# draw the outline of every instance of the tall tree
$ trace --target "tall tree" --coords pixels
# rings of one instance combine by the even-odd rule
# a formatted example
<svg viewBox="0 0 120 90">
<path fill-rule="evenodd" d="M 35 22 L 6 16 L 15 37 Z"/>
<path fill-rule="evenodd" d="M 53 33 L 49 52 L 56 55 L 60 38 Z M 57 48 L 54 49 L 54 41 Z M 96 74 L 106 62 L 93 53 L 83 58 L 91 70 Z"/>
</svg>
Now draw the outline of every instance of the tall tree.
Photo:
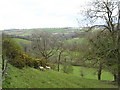
<svg viewBox="0 0 120 90">
<path fill-rule="evenodd" d="M 58 42 L 57 47 L 59 48 L 58 53 L 58 58 L 57 62 L 58 66 L 58 71 L 60 71 L 60 67 L 61 57 L 62 53 L 66 50 L 67 44 L 65 43 L 67 39 L 67 38 L 63 33 L 61 37 L 59 37 L 57 44 Z"/>
<path fill-rule="evenodd" d="M 104 53 L 105 55 L 112 51 L 116 51 L 119 53 L 116 53 L 118 64 L 118 69 L 119 67 L 120 61 L 119 46 L 120 45 L 119 42 L 120 42 L 119 39 L 120 33 L 119 35 L 119 30 L 120 29 L 115 27 L 117 27 L 116 25 L 118 25 L 118 27 L 120 26 L 119 25 L 120 16 L 118 16 L 120 12 L 119 13 L 119 9 L 117 9 L 119 5 L 117 4 L 120 3 L 119 0 L 96 0 L 91 3 L 90 4 L 91 6 L 87 9 L 85 10 L 85 14 L 87 18 L 87 21 L 89 18 L 90 22 L 92 22 L 93 23 L 101 20 L 103 24 L 103 25 L 97 25 L 93 26 L 90 28 L 89 28 L 90 30 L 97 26 L 97 27 L 101 27 L 102 26 L 103 29 L 102 30 L 107 32 L 108 29 L 109 32 L 107 33 L 110 33 L 110 37 L 107 38 L 110 38 L 112 41 L 112 43 L 108 43 L 112 45 L 114 42 L 115 46 L 114 50 L 112 50 L 113 48 L 111 49 L 110 47 L 107 51 L 107 53 Z M 118 71 L 118 85 L 120 85 L 120 71 Z M 98 47 L 98 50 L 101 46 L 103 47 L 102 45 Z M 102 51 L 101 49 L 101 52 L 104 51 L 104 47 Z M 97 35 L 96 39 L 98 37 Z M 118 24 L 117 22 L 118 20 Z M 100 35 L 99 37 L 101 37 Z M 99 41 L 98 43 L 100 43 Z M 102 32 L 101 33 L 102 35 Z"/>
<path fill-rule="evenodd" d="M 51 33 L 45 32 L 34 32 L 32 35 L 32 40 L 33 38 L 31 46 L 33 50 L 34 54 L 35 52 L 36 57 L 38 57 L 42 56 L 43 57 L 48 61 L 49 58 L 55 54 L 58 49 L 58 47 L 56 47 L 57 42 L 57 38 L 52 35 Z"/>
</svg>

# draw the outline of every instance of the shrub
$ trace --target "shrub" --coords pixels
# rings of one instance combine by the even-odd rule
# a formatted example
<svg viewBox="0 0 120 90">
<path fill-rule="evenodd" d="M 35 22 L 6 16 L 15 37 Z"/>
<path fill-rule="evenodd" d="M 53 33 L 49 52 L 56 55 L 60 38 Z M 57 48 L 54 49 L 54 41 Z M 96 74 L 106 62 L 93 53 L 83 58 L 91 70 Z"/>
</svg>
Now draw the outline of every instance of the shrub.
<svg viewBox="0 0 120 90">
<path fill-rule="evenodd" d="M 20 55 L 15 57 L 15 58 L 10 61 L 10 63 L 14 66 L 18 68 L 22 68 L 26 66 L 34 67 L 35 68 L 39 68 L 37 67 L 41 66 L 45 67 L 46 65 L 46 60 L 43 58 L 39 58 L 35 59 L 30 56 L 26 54 L 20 54 Z"/>
<path fill-rule="evenodd" d="M 41 66 L 45 67 L 46 65 L 46 60 L 43 58 L 36 58 L 38 59 L 34 59 L 34 68 L 39 68 L 37 67 Z"/>
<path fill-rule="evenodd" d="M 24 54 L 22 54 L 22 57 L 25 61 L 26 66 L 28 66 L 33 67 L 34 65 L 34 57 L 33 59 L 30 55 Z"/>
<path fill-rule="evenodd" d="M 20 54 L 13 59 L 8 62 L 10 63 L 14 66 L 18 68 L 22 68 L 26 66 L 30 66 L 30 67 L 34 66 L 34 58 L 33 58 L 30 56 L 26 54 Z"/>
<path fill-rule="evenodd" d="M 25 59 L 21 57 L 23 56 L 20 55 L 16 57 L 9 62 L 14 66 L 18 68 L 22 68 L 26 66 Z"/>
</svg>

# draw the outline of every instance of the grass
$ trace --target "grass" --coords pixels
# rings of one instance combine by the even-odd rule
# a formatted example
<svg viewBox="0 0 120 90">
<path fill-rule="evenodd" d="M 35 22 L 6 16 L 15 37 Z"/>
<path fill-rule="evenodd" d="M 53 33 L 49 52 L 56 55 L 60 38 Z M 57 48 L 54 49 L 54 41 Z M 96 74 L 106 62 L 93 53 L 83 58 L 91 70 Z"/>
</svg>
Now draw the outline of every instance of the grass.
<svg viewBox="0 0 120 90">
<path fill-rule="evenodd" d="M 31 41 L 23 39 L 15 38 L 12 39 L 15 40 L 18 44 L 22 43 L 27 44 L 29 44 Z"/>
<path fill-rule="evenodd" d="M 97 75 L 97 69 L 93 68 L 84 67 L 80 66 L 73 66 L 73 73 L 70 73 L 70 74 L 75 76 L 82 77 L 81 74 L 81 70 L 84 75 L 83 78 L 90 79 L 98 80 Z M 113 75 L 109 72 L 105 70 L 102 71 L 101 80 L 108 81 L 113 81 L 114 79 Z M 62 72 L 63 72 L 62 69 L 62 65 L 60 65 L 61 71 Z"/>
<path fill-rule="evenodd" d="M 92 79 L 96 79 L 97 81 L 97 70 L 95 68 L 91 68 L 83 67 L 74 66 L 74 68 L 73 66 L 74 70 L 73 74 L 77 76 L 80 76 L 81 72 L 79 71 L 82 71 L 84 75 L 84 78 Z M 102 71 L 101 80 L 113 81 L 113 75 L 109 72 L 104 70 Z"/>
<path fill-rule="evenodd" d="M 22 50 L 24 50 L 23 45 L 26 44 L 24 45 L 28 45 L 32 42 L 31 41 L 23 39 L 17 38 L 13 38 L 14 41 L 18 43 L 16 44 L 19 44 Z"/>
<path fill-rule="evenodd" d="M 82 78 L 78 76 L 70 74 L 66 74 L 64 73 L 51 70 L 48 70 L 42 71 L 32 68 L 28 67 L 23 69 L 19 69 L 15 67 L 14 67 L 11 65 L 9 65 L 10 68 L 7 76 L 6 77 L 5 81 L 3 83 L 3 88 L 117 88 L 117 86 L 111 85 L 109 83 L 109 85 L 97 80 L 89 79 Z"/>
<path fill-rule="evenodd" d="M 6 33 L 10 35 L 25 36 L 31 35 L 32 31 L 30 30 L 26 30 L 28 29 L 24 30 L 15 30 L 3 31 Z"/>
<path fill-rule="evenodd" d="M 70 39 L 66 41 L 67 43 L 72 44 L 75 42 L 78 43 L 85 42 L 87 40 L 84 38 L 72 38 L 74 39 Z"/>
</svg>

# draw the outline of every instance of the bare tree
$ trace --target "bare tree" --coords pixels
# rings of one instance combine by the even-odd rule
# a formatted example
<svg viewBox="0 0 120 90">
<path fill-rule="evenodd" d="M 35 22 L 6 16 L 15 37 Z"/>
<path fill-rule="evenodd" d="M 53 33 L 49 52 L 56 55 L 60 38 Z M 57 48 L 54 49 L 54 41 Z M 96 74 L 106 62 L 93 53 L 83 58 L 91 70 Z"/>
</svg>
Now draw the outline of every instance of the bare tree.
<svg viewBox="0 0 120 90">
<path fill-rule="evenodd" d="M 51 33 L 45 32 L 34 32 L 32 35 L 32 41 L 31 46 L 33 50 L 33 51 L 37 57 L 41 57 L 41 56 L 45 58 L 47 60 L 52 56 L 55 54 L 58 49 L 58 47 L 56 47 L 57 42 L 57 38 L 52 35 Z"/>
<path fill-rule="evenodd" d="M 90 22 L 95 23 L 96 21 L 100 21 L 101 20 L 103 24 L 103 28 L 104 27 L 110 31 L 110 32 L 114 32 L 115 30 L 115 23 L 117 23 L 118 16 L 117 18 L 118 14 L 117 12 L 118 10 L 117 11 L 118 4 L 118 0 L 97 0 L 93 1 L 91 4 L 90 2 L 90 7 L 89 8 L 85 10 L 85 14 L 88 20 L 89 18 Z"/>
<path fill-rule="evenodd" d="M 61 57 L 62 53 L 66 50 L 67 44 L 65 43 L 67 39 L 67 38 L 63 33 L 61 37 L 59 37 L 58 45 L 57 43 L 58 46 L 56 47 L 59 47 L 58 54 L 58 62 L 57 60 L 58 67 L 58 71 L 60 71 L 60 67 Z"/>
</svg>

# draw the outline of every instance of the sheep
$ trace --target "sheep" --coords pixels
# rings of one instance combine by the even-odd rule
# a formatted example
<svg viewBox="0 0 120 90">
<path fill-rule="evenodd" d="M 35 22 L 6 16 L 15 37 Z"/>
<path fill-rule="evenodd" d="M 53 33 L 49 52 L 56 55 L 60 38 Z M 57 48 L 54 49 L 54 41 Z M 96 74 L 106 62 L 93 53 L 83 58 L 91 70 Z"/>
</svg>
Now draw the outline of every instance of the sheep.
<svg viewBox="0 0 120 90">
<path fill-rule="evenodd" d="M 46 66 L 46 69 L 52 69 L 48 66 Z"/>
<path fill-rule="evenodd" d="M 43 71 L 44 69 L 44 67 L 40 66 L 39 65 L 39 69 Z"/>
<path fill-rule="evenodd" d="M 7 75 L 7 73 L 4 74 Z"/>
</svg>

